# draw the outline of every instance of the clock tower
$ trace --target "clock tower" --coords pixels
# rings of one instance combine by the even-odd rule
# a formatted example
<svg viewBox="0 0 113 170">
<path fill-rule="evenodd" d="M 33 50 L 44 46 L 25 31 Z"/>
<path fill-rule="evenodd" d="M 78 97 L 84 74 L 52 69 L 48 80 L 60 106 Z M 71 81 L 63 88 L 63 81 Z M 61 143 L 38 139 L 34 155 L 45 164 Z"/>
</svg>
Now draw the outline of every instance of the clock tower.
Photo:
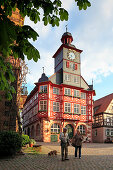
<svg viewBox="0 0 113 170">
<path fill-rule="evenodd" d="M 65 84 L 73 86 L 81 87 L 81 73 L 80 64 L 81 66 L 80 59 L 80 55 L 82 51 L 83 50 L 78 49 L 73 45 L 71 44 L 73 40 L 71 33 L 67 32 L 65 32 L 62 36 L 61 40 L 62 44 L 55 54 L 54 54 L 53 58 L 55 59 L 55 69 L 54 67 L 55 72 L 55 76 L 52 77 L 54 77 L 57 84 Z"/>
</svg>

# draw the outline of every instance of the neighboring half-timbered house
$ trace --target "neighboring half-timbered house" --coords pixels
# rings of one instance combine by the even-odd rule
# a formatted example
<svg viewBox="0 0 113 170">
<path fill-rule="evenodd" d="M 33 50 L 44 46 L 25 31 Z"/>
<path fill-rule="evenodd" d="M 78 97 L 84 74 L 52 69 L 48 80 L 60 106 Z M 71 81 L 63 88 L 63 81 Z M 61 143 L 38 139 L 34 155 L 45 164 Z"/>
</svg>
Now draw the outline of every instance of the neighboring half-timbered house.
<svg viewBox="0 0 113 170">
<path fill-rule="evenodd" d="M 93 129 L 93 142 L 105 142 L 106 138 L 107 139 L 113 140 L 113 93 L 111 94 L 110 94 L 95 101 L 94 104 L 94 122 L 92 127 Z"/>
</svg>

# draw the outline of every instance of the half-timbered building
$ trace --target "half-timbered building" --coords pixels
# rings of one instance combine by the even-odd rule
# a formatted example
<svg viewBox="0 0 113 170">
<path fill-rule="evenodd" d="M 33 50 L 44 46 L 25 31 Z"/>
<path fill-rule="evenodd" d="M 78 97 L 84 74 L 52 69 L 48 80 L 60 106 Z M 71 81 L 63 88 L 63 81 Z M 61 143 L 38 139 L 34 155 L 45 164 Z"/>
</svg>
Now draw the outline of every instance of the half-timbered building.
<svg viewBox="0 0 113 170">
<path fill-rule="evenodd" d="M 93 109 L 93 96 L 95 95 L 95 91 L 93 89 L 93 85 L 88 85 L 87 83 L 81 75 L 81 64 L 80 55 L 82 51 L 70 43 L 74 40 L 70 32 L 65 32 L 61 39 L 62 44 L 53 56 L 54 62 L 54 67 L 55 73 L 49 78 L 43 73 L 37 83 L 35 83 L 35 87 L 28 96 L 24 106 L 23 113 L 23 127 L 24 133 L 29 135 L 30 137 L 35 139 L 38 141 L 50 142 L 53 141 L 59 141 L 59 133 L 62 131 L 63 127 L 67 127 L 70 139 L 74 135 L 76 130 L 79 129 L 84 136 L 84 140 L 87 136 L 90 141 L 92 141 L 92 131 Z"/>
<path fill-rule="evenodd" d="M 113 140 L 113 93 L 111 94 L 110 94 L 95 101 L 94 104 L 94 123 L 92 124 L 93 132 L 93 142 L 105 142 L 106 139 Z"/>
</svg>

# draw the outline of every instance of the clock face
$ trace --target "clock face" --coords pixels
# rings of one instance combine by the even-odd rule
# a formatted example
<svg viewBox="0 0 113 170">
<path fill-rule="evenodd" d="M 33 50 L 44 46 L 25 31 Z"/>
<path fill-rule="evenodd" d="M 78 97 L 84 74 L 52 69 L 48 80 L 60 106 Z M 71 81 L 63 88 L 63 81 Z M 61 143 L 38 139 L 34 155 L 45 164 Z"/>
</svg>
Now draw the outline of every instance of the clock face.
<svg viewBox="0 0 113 170">
<path fill-rule="evenodd" d="M 75 55 L 74 52 L 69 52 L 69 58 L 71 59 L 75 59 Z"/>
</svg>

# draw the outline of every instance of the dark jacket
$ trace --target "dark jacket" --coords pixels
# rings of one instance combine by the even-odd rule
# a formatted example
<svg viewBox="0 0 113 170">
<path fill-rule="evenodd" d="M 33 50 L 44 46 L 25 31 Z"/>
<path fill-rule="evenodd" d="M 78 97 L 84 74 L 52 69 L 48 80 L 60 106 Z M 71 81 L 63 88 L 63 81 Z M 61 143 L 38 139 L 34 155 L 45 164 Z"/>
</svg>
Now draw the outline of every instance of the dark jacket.
<svg viewBox="0 0 113 170">
<path fill-rule="evenodd" d="M 73 141 L 76 147 L 77 146 L 82 146 L 83 137 L 80 133 L 79 135 L 77 134 L 73 137 Z"/>
</svg>

